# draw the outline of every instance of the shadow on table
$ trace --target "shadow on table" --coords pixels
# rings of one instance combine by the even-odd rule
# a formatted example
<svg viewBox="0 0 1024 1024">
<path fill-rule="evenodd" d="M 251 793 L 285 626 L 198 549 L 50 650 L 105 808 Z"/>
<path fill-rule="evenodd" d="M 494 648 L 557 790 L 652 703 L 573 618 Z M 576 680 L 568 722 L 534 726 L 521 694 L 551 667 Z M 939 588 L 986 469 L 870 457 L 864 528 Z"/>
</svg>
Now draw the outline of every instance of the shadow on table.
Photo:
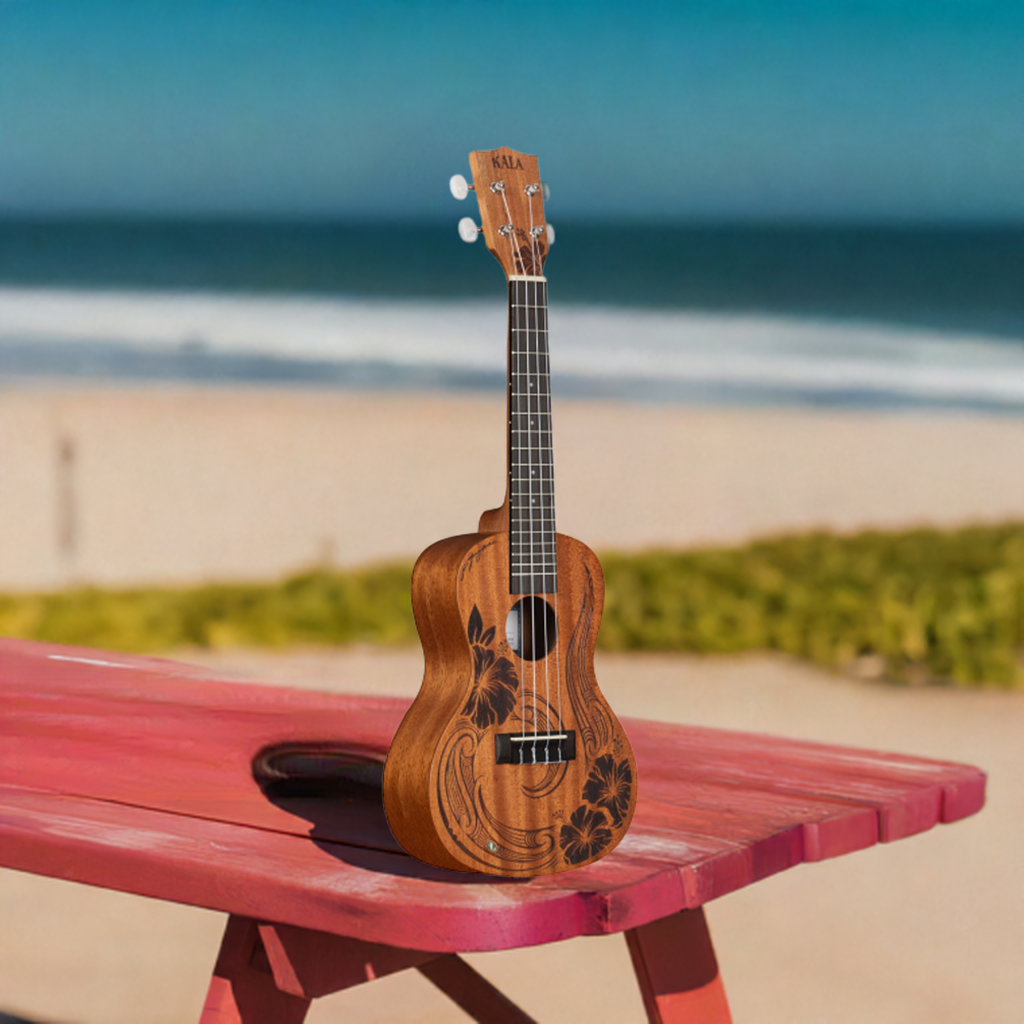
<svg viewBox="0 0 1024 1024">
<path fill-rule="evenodd" d="M 261 751 L 253 761 L 253 775 L 266 798 L 277 807 L 311 824 L 310 837 L 324 852 L 352 866 L 371 871 L 454 884 L 479 884 L 483 882 L 521 884 L 524 880 L 449 870 L 428 865 L 408 855 L 395 839 L 387 823 L 381 796 L 385 752 L 378 749 L 312 742 L 277 746 Z"/>
</svg>

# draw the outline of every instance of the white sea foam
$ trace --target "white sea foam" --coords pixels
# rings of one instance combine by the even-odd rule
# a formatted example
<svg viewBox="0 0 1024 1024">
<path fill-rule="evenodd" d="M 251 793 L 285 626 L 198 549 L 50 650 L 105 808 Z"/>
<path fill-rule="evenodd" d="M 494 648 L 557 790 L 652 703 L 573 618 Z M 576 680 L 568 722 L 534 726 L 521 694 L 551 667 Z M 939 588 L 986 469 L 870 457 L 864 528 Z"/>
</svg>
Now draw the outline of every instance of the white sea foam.
<svg viewBox="0 0 1024 1024">
<path fill-rule="evenodd" d="M 1024 343 L 880 324 L 832 322 L 770 316 L 749 316 L 611 308 L 556 306 L 550 312 L 553 372 L 606 392 L 624 382 L 686 388 L 691 395 L 700 388 L 741 389 L 748 393 L 800 393 L 819 396 L 859 394 L 926 402 L 1024 404 Z M 45 289 L 0 289 L 0 344 L 69 343 L 113 345 L 164 352 L 182 347 L 224 355 L 263 355 L 292 360 L 349 363 L 375 362 L 415 369 L 505 372 L 505 313 L 502 301 L 376 301 L 336 298 L 166 293 L 95 292 Z"/>
</svg>

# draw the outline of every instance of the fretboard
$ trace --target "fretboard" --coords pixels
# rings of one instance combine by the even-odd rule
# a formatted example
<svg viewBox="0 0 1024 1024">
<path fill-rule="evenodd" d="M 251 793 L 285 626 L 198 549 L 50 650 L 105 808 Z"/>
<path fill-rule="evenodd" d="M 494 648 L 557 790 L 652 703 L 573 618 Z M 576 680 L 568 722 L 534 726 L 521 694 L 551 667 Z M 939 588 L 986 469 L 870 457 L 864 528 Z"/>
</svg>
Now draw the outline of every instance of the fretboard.
<svg viewBox="0 0 1024 1024">
<path fill-rule="evenodd" d="M 557 592 L 553 459 L 551 421 L 551 399 L 548 348 L 546 279 L 540 277 L 511 277 L 509 281 L 509 440 L 510 592 L 516 594 L 545 594 Z"/>
</svg>

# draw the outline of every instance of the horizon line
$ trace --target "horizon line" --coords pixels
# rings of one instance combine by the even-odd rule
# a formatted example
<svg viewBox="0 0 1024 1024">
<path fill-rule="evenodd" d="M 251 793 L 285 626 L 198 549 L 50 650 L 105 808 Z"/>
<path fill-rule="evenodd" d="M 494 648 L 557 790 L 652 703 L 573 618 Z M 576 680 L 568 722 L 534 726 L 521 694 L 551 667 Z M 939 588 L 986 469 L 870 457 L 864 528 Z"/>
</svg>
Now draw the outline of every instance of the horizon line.
<svg viewBox="0 0 1024 1024">
<path fill-rule="evenodd" d="M 315 226 L 394 230 L 454 228 L 456 210 L 449 216 L 410 217 L 404 214 L 385 217 L 352 216 L 341 214 L 310 214 L 267 211 L 259 213 L 222 212 L 110 211 L 13 211 L 0 208 L 0 225 L 45 225 L 49 224 L 114 225 L 152 224 L 173 225 L 206 225 Z M 666 218 L 572 215 L 553 218 L 552 223 L 582 227 L 597 226 L 630 229 L 789 229 L 910 230 L 920 229 L 1024 231 L 1024 217 L 869 217 L 835 216 L 826 217 L 704 216 Z"/>
</svg>

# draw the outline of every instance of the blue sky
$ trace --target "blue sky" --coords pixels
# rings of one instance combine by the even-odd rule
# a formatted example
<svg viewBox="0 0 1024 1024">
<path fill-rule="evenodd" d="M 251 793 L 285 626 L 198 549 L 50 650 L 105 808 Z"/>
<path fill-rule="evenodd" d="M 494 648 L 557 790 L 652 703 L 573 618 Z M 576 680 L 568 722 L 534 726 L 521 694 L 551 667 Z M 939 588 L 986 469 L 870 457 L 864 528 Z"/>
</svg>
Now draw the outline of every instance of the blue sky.
<svg viewBox="0 0 1024 1024">
<path fill-rule="evenodd" d="M 424 219 L 451 215 L 446 178 L 467 168 L 466 152 L 506 144 L 538 155 L 560 217 L 665 220 L 724 219 L 1021 221 L 1024 212 L 1024 2 L 912 0 L 861 3 L 709 0 L 656 4 L 426 0 L 263 0 L 241 3 L 224 0 L 0 0 L 0 211 L 23 213 L 209 214 Z"/>
</svg>

